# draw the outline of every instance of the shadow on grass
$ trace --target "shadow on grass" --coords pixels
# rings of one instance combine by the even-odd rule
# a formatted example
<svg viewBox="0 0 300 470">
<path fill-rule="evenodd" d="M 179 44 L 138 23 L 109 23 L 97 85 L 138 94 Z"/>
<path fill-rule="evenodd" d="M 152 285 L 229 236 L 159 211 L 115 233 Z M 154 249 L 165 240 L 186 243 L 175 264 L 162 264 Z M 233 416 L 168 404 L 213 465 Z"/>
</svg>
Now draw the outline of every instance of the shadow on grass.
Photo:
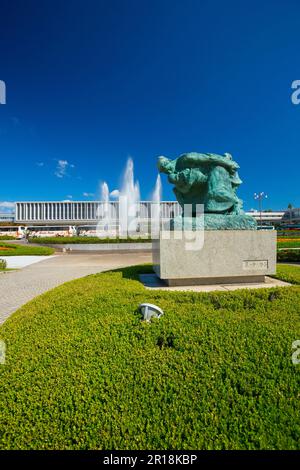
<svg viewBox="0 0 300 470">
<path fill-rule="evenodd" d="M 109 272 L 121 273 L 123 278 L 133 280 L 139 281 L 140 283 L 139 275 L 142 274 L 150 274 L 154 273 L 153 269 L 153 265 L 149 263 L 150 264 L 146 264 L 140 265 L 127 267 L 123 268 L 119 268 L 114 270 L 112 270 Z"/>
</svg>

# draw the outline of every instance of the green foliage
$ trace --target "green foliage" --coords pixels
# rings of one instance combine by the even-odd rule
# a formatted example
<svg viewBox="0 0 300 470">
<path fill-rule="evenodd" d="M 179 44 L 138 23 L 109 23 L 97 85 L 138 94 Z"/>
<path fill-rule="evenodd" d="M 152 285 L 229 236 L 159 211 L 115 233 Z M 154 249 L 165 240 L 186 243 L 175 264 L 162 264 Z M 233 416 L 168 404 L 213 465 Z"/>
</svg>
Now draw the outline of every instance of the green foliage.
<svg viewBox="0 0 300 470">
<path fill-rule="evenodd" d="M 277 242 L 277 248 L 299 248 L 300 250 L 300 241 L 286 241 L 282 242 Z"/>
<path fill-rule="evenodd" d="M 0 270 L 3 270 L 7 268 L 7 263 L 5 259 L 0 259 Z"/>
<path fill-rule="evenodd" d="M 288 250 L 281 250 L 277 252 L 277 261 L 290 262 L 295 262 L 300 261 L 300 250 L 290 250 L 286 249 Z"/>
<path fill-rule="evenodd" d="M 294 265 L 296 266 L 290 266 L 282 264 L 277 266 L 277 273 L 275 277 L 277 278 L 293 284 L 300 285 L 300 266 Z"/>
<path fill-rule="evenodd" d="M 55 250 L 53 248 L 47 247 L 39 247 L 23 245 L 14 244 L 10 244 L 0 243 L 0 256 L 11 256 L 32 255 L 30 256 L 37 255 L 49 255 L 53 254 Z"/>
<path fill-rule="evenodd" d="M 138 279 L 138 274 L 151 271 L 151 266 L 140 266 L 94 275 L 67 283 L 33 300 L 10 317 L 0 329 L 0 337 L 7 345 L 5 366 L 0 367 L 0 449 L 300 449 L 299 409 L 300 369 L 291 362 L 291 343 L 300 337 L 300 288 L 296 286 L 285 288 L 246 290 L 231 292 L 199 293 L 145 289 Z M 159 305 L 165 312 L 161 319 L 143 323 L 136 307 L 144 301 Z M 287 276 L 299 283 L 299 268 L 279 266 L 279 276 Z"/>
<path fill-rule="evenodd" d="M 0 235 L 0 239 L 1 241 L 8 240 L 15 240 L 15 237 L 10 236 L 6 235 L 2 235 L 1 237 Z"/>
<path fill-rule="evenodd" d="M 34 237 L 29 238 L 29 242 L 35 243 L 46 244 L 87 244 L 120 243 L 148 243 L 152 240 L 148 238 L 128 238 L 124 239 L 116 238 L 105 238 L 101 239 L 97 237 L 85 237 L 75 236 L 73 237 L 44 237 L 40 238 Z"/>
</svg>

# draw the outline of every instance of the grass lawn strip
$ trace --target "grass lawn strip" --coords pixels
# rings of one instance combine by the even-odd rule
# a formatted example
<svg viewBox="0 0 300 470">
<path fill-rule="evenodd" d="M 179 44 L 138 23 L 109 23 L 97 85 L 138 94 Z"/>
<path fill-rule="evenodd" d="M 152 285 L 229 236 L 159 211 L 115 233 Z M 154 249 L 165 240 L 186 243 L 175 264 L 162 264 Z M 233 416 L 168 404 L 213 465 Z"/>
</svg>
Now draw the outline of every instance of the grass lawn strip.
<svg viewBox="0 0 300 470">
<path fill-rule="evenodd" d="M 23 245 L 19 245 L 0 243 L 0 257 L 3 256 L 25 256 L 42 255 L 46 256 L 47 255 L 51 255 L 56 251 L 52 248 L 48 247 L 42 247 L 44 246 L 39 247 Z"/>
</svg>

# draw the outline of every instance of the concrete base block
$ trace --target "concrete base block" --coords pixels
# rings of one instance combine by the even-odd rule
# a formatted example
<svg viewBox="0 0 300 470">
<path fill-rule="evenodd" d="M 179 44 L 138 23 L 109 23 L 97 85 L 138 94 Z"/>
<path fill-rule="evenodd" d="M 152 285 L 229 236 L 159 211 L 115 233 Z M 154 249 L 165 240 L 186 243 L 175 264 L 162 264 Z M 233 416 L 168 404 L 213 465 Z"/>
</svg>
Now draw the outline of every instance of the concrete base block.
<svg viewBox="0 0 300 470">
<path fill-rule="evenodd" d="M 248 283 L 265 283 L 265 275 L 262 276 L 238 276 L 234 277 L 234 276 L 229 277 L 199 278 L 170 279 L 166 279 L 165 281 L 168 286 L 182 286 L 187 285 L 185 286 L 197 285 L 201 284 L 202 285 L 227 284 Z"/>
<path fill-rule="evenodd" d="M 147 289 L 154 290 L 172 291 L 195 292 L 210 292 L 221 291 L 226 292 L 238 290 L 243 289 L 255 289 L 281 287 L 287 287 L 291 286 L 291 284 L 277 279 L 266 276 L 264 276 L 264 282 L 255 283 L 255 282 L 244 283 L 228 284 L 224 283 L 212 284 L 182 285 L 174 286 L 170 286 L 166 285 L 165 281 L 158 278 L 156 274 L 140 274 L 140 280 Z"/>
<path fill-rule="evenodd" d="M 158 277 L 166 282 L 169 286 L 188 285 L 200 285 L 250 283 L 259 283 L 264 282 L 264 276 L 276 273 L 276 231 L 252 230 L 222 230 L 220 231 L 204 231 L 203 246 L 201 242 L 201 235 L 197 241 L 193 242 L 191 237 L 195 236 L 195 232 L 161 232 L 159 240 L 153 242 L 153 253 L 154 269 Z"/>
</svg>

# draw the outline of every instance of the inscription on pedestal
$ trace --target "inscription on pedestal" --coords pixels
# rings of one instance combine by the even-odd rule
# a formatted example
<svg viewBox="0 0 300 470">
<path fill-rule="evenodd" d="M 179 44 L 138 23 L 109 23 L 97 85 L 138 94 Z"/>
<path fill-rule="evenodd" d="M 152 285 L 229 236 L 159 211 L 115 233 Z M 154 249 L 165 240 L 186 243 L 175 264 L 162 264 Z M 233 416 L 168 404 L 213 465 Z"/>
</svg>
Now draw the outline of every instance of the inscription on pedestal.
<svg viewBox="0 0 300 470">
<path fill-rule="evenodd" d="M 243 269 L 246 270 L 263 270 L 268 269 L 268 260 L 246 260 L 244 261 L 243 262 Z"/>
</svg>

